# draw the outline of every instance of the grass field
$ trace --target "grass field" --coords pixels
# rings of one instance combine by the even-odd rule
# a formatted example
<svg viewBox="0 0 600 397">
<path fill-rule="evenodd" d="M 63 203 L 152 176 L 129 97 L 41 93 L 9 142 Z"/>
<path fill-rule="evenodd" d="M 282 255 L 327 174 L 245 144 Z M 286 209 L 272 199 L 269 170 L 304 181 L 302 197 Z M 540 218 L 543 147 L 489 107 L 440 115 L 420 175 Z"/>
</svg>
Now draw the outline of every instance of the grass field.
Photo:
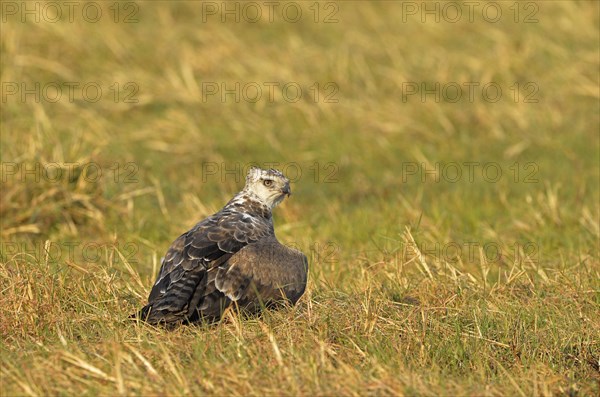
<svg viewBox="0 0 600 397">
<path fill-rule="evenodd" d="M 2 180 L 0 211 L 2 230 L 0 274 L 1 395 L 374 395 L 597 396 L 600 392 L 600 272 L 599 3 L 595 1 L 481 2 L 194 2 L 13 2 L 1 1 L 1 146 Z M 218 209 L 241 187 L 248 166 L 271 163 L 292 178 L 293 195 L 275 210 L 275 230 L 281 241 L 299 248 L 309 256 L 310 272 L 308 290 L 297 306 L 248 319 L 231 310 L 220 324 L 167 330 L 127 321 L 127 316 L 145 304 L 162 256 L 175 237 Z"/>
</svg>

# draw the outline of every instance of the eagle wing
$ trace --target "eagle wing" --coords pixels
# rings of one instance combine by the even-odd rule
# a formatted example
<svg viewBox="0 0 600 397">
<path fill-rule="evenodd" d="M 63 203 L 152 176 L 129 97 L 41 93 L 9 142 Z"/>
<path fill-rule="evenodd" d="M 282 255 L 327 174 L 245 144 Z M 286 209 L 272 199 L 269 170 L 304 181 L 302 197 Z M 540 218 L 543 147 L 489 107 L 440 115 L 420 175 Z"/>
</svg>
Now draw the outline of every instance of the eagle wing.
<svg viewBox="0 0 600 397">
<path fill-rule="evenodd" d="M 253 311 L 270 304 L 288 301 L 294 304 L 304 292 L 307 283 L 308 263 L 306 256 L 301 252 L 285 246 L 278 242 L 274 234 L 244 247 L 221 265 L 212 269 L 211 272 L 216 272 L 214 279 L 215 288 L 223 293 L 229 300 L 237 302 L 243 308 Z"/>
<path fill-rule="evenodd" d="M 206 289 L 209 282 L 207 272 L 212 268 L 227 262 L 233 255 L 245 246 L 273 234 L 272 224 L 266 220 L 235 211 L 222 211 L 202 221 L 174 241 L 164 257 L 158 277 L 149 295 L 148 304 L 141 310 L 141 317 L 150 323 L 183 321 L 192 317 L 197 306 L 202 304 L 201 300 L 207 297 Z"/>
</svg>

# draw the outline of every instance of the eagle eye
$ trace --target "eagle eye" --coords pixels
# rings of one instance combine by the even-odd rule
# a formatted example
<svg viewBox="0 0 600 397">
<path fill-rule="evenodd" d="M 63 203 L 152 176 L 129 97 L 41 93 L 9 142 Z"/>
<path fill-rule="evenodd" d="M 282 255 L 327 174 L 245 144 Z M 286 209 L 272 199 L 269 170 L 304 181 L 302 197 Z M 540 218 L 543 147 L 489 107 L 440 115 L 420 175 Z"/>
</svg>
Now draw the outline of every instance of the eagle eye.
<svg viewBox="0 0 600 397">
<path fill-rule="evenodd" d="M 273 184 L 273 180 L 269 179 L 265 179 L 263 182 L 264 186 L 269 187 Z"/>
</svg>

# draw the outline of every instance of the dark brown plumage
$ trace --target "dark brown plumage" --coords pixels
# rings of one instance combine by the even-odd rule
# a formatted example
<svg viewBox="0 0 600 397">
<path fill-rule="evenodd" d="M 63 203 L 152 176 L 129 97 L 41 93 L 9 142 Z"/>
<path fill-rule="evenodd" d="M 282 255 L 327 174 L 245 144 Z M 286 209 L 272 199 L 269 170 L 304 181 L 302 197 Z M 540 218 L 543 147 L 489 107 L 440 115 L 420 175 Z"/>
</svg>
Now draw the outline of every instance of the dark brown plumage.
<svg viewBox="0 0 600 397">
<path fill-rule="evenodd" d="M 202 221 L 174 241 L 164 257 L 158 277 L 149 295 L 148 303 L 136 316 L 152 324 L 218 320 L 226 308 L 234 302 L 242 309 L 252 312 L 275 303 L 286 302 L 295 303 L 303 293 L 306 285 L 308 266 L 307 258 L 300 252 L 280 244 L 274 234 L 271 211 L 285 196 L 290 194 L 289 180 L 278 171 L 253 168 L 248 173 L 245 187 L 222 210 Z"/>
</svg>

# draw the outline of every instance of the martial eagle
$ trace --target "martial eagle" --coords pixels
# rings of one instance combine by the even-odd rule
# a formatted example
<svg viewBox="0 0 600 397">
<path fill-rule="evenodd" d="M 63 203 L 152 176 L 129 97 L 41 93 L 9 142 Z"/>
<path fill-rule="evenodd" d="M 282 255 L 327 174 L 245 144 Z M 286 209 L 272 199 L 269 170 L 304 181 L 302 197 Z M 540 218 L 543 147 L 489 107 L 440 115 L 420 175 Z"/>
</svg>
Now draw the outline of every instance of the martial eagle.
<svg viewBox="0 0 600 397">
<path fill-rule="evenodd" d="M 174 241 L 162 261 L 160 272 L 148 298 L 148 304 L 133 316 L 152 324 L 219 320 L 226 308 L 234 302 L 243 310 L 254 312 L 261 308 L 286 301 L 295 304 L 304 292 L 307 280 L 308 264 L 306 256 L 299 251 L 281 244 L 275 236 L 272 218 L 272 209 L 291 193 L 289 181 L 280 171 L 272 169 L 265 170 L 253 166 L 248 172 L 244 189 L 238 193 L 218 212 L 201 221 Z"/>
</svg>

